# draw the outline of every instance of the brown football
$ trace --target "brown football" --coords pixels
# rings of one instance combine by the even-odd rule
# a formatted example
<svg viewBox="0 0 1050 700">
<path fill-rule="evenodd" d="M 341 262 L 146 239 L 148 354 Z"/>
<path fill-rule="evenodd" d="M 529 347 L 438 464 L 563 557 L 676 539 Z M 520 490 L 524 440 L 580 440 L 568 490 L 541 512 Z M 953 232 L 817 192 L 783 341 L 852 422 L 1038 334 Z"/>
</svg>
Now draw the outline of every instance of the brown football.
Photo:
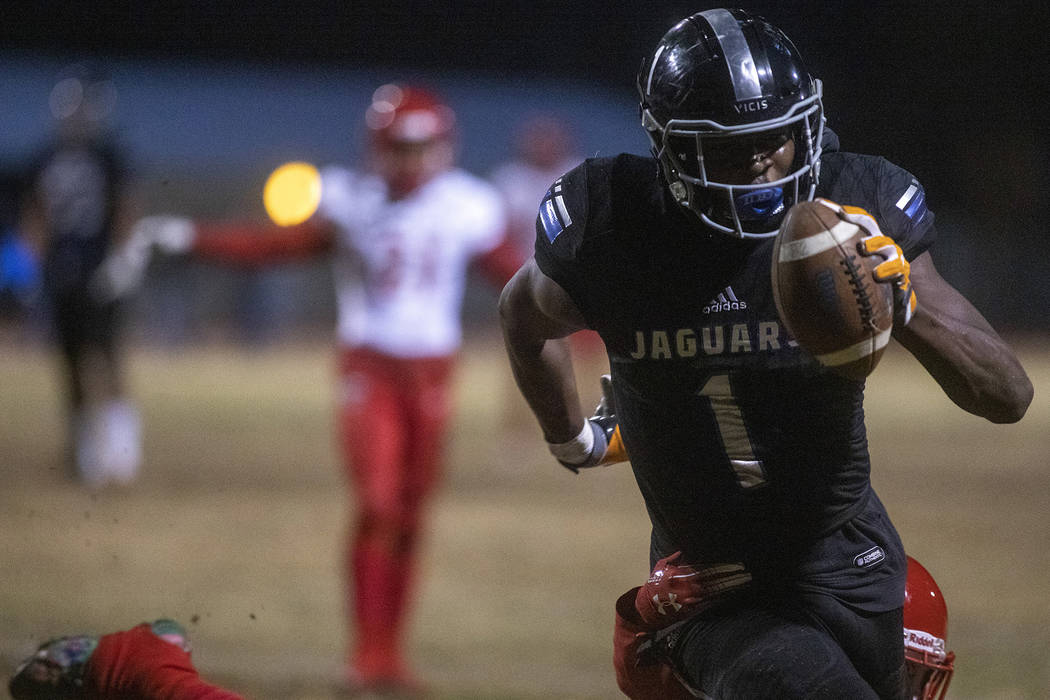
<svg viewBox="0 0 1050 700">
<path fill-rule="evenodd" d="M 882 257 L 860 255 L 857 243 L 870 232 L 841 217 L 839 206 L 820 199 L 794 205 L 785 217 L 774 243 L 771 274 L 774 299 L 781 320 L 799 344 L 823 364 L 842 376 L 856 380 L 864 379 L 875 369 L 889 341 L 893 322 L 893 301 L 891 285 L 875 283 L 872 272 Z"/>
</svg>

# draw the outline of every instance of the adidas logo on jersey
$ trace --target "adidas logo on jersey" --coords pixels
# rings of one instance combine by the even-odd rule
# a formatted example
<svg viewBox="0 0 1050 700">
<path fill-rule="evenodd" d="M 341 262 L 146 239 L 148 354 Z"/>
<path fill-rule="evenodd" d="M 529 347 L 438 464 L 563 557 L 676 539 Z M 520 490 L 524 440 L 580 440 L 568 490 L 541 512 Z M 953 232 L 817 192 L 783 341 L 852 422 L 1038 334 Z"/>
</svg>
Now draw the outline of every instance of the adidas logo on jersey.
<svg viewBox="0 0 1050 700">
<path fill-rule="evenodd" d="M 737 298 L 730 285 L 726 288 L 707 304 L 703 307 L 702 312 L 706 314 L 747 309 L 747 303 Z"/>
</svg>

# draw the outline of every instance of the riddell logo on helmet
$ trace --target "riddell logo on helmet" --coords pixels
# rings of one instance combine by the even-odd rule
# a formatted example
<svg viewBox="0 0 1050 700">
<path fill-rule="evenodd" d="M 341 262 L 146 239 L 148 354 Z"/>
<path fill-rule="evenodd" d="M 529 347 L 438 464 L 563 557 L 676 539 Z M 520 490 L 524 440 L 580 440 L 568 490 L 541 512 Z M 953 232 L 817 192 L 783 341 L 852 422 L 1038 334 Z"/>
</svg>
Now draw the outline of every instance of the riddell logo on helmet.
<svg viewBox="0 0 1050 700">
<path fill-rule="evenodd" d="M 921 630 L 915 630 L 904 628 L 903 632 L 904 638 L 904 643 L 906 647 L 917 651 L 929 653 L 939 660 L 943 660 L 946 656 L 945 645 L 944 640 Z"/>
<path fill-rule="evenodd" d="M 757 112 L 767 109 L 769 105 L 767 99 L 756 99 L 738 103 L 734 105 L 734 109 L 738 114 L 742 114 L 750 112 Z"/>
</svg>

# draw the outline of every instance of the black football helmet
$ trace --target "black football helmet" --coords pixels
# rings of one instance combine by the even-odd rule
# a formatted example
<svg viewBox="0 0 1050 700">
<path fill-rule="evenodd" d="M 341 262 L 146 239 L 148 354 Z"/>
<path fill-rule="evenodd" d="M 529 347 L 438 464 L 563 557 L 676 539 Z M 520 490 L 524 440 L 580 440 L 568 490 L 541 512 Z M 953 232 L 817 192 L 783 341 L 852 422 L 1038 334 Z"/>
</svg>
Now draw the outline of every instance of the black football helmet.
<svg viewBox="0 0 1050 700">
<path fill-rule="evenodd" d="M 703 223 L 723 233 L 743 238 L 764 238 L 776 235 L 782 217 L 795 202 L 812 199 L 817 181 L 824 120 L 821 82 L 811 77 L 794 45 L 782 31 L 762 19 L 742 10 L 713 9 L 691 15 L 666 33 L 653 53 L 644 60 L 638 75 L 641 119 L 674 199 L 699 217 Z M 766 134 L 793 139 L 795 155 L 788 175 L 776 181 L 742 185 L 711 181 L 705 167 L 705 143 L 711 149 L 713 140 Z"/>
</svg>

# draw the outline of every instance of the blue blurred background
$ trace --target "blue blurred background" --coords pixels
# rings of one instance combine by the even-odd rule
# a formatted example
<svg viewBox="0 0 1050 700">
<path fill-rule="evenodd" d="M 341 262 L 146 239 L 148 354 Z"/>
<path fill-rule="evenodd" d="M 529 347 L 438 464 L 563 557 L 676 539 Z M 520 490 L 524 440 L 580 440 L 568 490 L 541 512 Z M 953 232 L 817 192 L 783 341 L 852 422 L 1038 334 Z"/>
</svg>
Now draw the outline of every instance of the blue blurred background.
<svg viewBox="0 0 1050 700">
<path fill-rule="evenodd" d="M 515 128 L 535 113 L 553 114 L 567 121 L 581 156 L 647 151 L 636 113 L 634 73 L 642 58 L 675 21 L 712 3 L 487 2 L 332 2 L 248 4 L 228 2 L 48 3 L 8 0 L 0 11 L 0 170 L 4 171 L 3 225 L 13 227 L 17 178 L 54 127 L 46 99 L 58 73 L 69 62 L 90 59 L 108 71 L 118 92 L 114 129 L 130 157 L 145 213 L 177 213 L 196 217 L 263 216 L 261 190 L 266 174 L 285 160 L 356 163 L 364 142 L 362 116 L 375 87 L 391 80 L 421 82 L 439 90 L 458 113 L 462 166 L 483 176 L 512 156 Z M 1041 120 L 1050 74 L 1042 2 L 936 2 L 753 2 L 740 5 L 767 17 L 793 37 L 814 74 L 825 81 L 825 111 L 845 150 L 882 154 L 913 172 L 924 184 L 942 236 L 933 256 L 942 272 L 1003 332 L 1040 332 L 1050 328 L 1050 297 L 1043 231 L 1050 173 L 1047 131 Z M 313 328 L 329 329 L 333 304 L 326 263 L 301 263 L 263 271 L 236 271 L 183 259 L 155 262 L 133 310 L 140 339 L 161 343 L 193 342 L 220 326 L 245 343 L 262 343 Z M 492 321 L 492 296 L 474 286 L 465 311 L 473 323 Z"/>
</svg>

